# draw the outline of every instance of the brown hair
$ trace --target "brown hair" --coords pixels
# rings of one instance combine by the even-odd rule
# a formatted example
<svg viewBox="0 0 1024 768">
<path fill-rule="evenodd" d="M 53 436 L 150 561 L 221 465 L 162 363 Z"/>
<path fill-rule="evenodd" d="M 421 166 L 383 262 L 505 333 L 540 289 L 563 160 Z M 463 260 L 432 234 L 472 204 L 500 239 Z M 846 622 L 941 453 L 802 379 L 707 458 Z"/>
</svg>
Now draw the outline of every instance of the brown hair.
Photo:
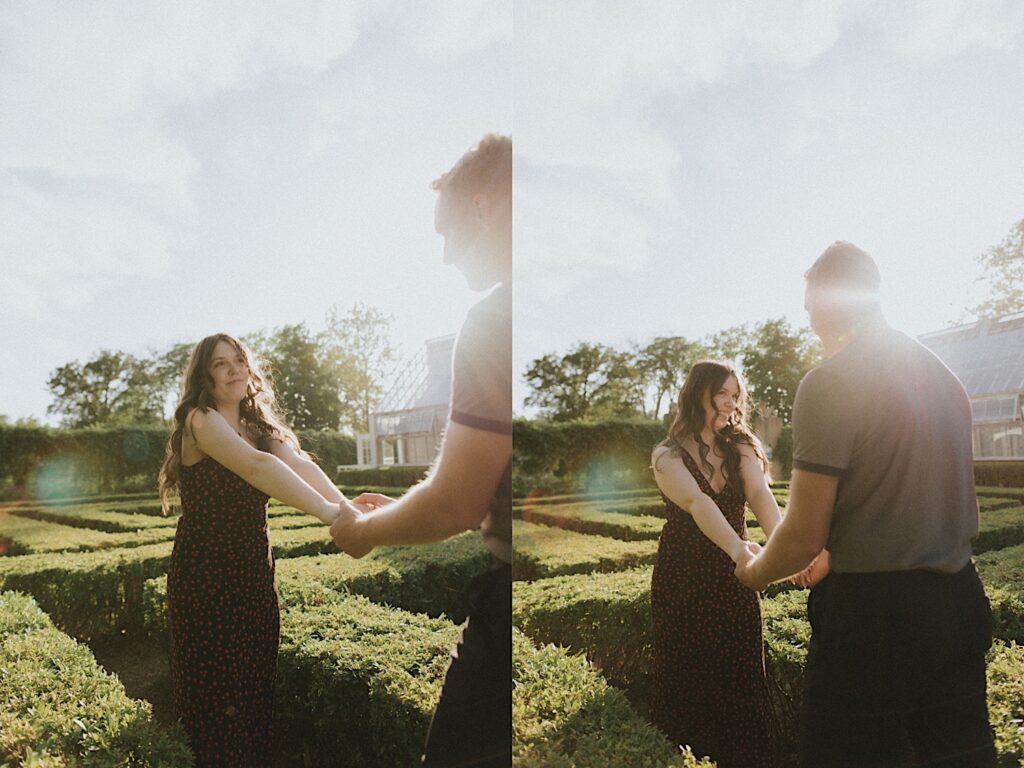
<svg viewBox="0 0 1024 768">
<path fill-rule="evenodd" d="M 490 194 L 496 197 L 511 199 L 512 175 L 512 142 L 511 137 L 490 132 L 480 139 L 478 143 L 464 154 L 451 169 L 436 179 L 431 184 L 431 188 L 439 192 L 445 192 L 464 198 L 471 197 L 481 192 Z"/>
<path fill-rule="evenodd" d="M 715 432 L 714 446 L 723 458 L 723 472 L 728 486 L 741 495 L 743 491 L 739 468 L 741 457 L 738 445 L 749 445 L 754 451 L 766 475 L 770 472 L 768 463 L 760 442 L 749 427 L 746 418 L 746 392 L 740 377 L 731 366 L 718 361 L 704 360 L 695 363 L 688 373 L 677 399 L 677 410 L 666 437 L 659 445 L 668 447 L 673 455 L 681 455 L 683 439 L 691 435 L 697 442 L 701 463 L 710 476 L 714 470 L 707 457 L 712 448 L 704 442 L 701 434 L 706 422 L 703 400 L 705 394 L 714 395 L 731 376 L 736 380 L 739 391 L 739 400 L 726 425 L 722 430 Z"/>
<path fill-rule="evenodd" d="M 181 463 L 181 449 L 186 419 L 192 408 L 205 412 L 216 407 L 212 394 L 213 379 L 208 371 L 215 347 L 222 341 L 229 343 L 242 355 L 250 373 L 250 381 L 240 405 L 241 422 L 247 434 L 263 450 L 270 440 L 275 439 L 291 444 L 297 451 L 301 451 L 298 439 L 279 411 L 271 384 L 260 368 L 253 354 L 243 343 L 228 334 L 218 333 L 204 338 L 193 347 L 183 375 L 179 400 L 172 421 L 172 430 L 167 442 L 164 461 L 159 476 L 159 488 L 163 513 L 168 514 L 170 494 L 179 486 Z"/>
</svg>

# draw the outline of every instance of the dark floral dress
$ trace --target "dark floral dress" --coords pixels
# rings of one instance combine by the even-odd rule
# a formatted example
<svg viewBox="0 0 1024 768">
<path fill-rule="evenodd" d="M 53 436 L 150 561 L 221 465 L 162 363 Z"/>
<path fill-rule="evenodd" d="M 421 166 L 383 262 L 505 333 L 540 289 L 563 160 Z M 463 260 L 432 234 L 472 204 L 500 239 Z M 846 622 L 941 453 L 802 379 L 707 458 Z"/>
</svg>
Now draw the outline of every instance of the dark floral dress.
<svg viewBox="0 0 1024 768">
<path fill-rule="evenodd" d="M 181 467 L 180 491 L 182 514 L 178 523 L 168 576 L 168 608 L 171 627 L 171 666 L 176 706 L 196 758 L 196 768 L 253 768 L 270 765 L 270 739 L 274 685 L 279 636 L 279 610 L 274 578 L 275 568 L 267 534 L 267 504 L 269 497 L 208 456 L 194 465 Z"/>
<path fill-rule="evenodd" d="M 737 581 L 732 560 L 700 531 L 691 515 L 663 495 L 668 520 L 662 530 L 652 582 L 651 599 L 655 639 L 654 643 L 652 721 L 676 745 L 689 745 L 697 756 L 708 755 L 722 768 L 775 768 L 772 717 L 764 661 L 760 596 Z M 683 449 L 680 457 L 705 494 L 711 497 L 738 535 L 746 540 L 745 497 L 728 486 L 716 494 L 690 454 Z"/>
</svg>

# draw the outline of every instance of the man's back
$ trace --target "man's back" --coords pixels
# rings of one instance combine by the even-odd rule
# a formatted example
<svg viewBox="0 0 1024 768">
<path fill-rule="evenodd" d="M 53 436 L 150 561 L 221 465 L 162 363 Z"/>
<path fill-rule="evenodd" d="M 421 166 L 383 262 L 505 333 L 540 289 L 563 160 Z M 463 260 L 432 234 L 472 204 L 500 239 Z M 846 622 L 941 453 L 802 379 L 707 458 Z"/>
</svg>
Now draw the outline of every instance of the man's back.
<svg viewBox="0 0 1024 768">
<path fill-rule="evenodd" d="M 978 513 L 973 478 L 970 405 L 960 382 L 932 352 L 903 334 L 881 324 L 858 335 L 836 355 L 806 376 L 798 391 L 794 411 L 794 468 L 840 476 L 828 545 L 836 572 L 868 572 L 925 569 L 952 573 L 961 569 L 971 557 L 970 541 L 978 531 Z"/>
</svg>

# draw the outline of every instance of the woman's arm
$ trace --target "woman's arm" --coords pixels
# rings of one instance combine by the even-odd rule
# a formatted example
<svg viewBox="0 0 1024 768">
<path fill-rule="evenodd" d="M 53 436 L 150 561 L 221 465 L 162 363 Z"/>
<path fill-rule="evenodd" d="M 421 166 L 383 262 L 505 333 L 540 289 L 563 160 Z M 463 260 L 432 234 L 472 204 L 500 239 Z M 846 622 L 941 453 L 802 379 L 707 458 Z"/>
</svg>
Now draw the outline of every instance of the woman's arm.
<svg viewBox="0 0 1024 768">
<path fill-rule="evenodd" d="M 253 486 L 267 494 L 316 517 L 326 523 L 331 523 L 338 514 L 339 508 L 337 503 L 333 503 L 312 488 L 276 456 L 256 449 L 238 435 L 216 410 L 211 409 L 204 413 L 197 409 L 190 416 L 191 433 L 197 447 L 202 451 Z"/>
<path fill-rule="evenodd" d="M 770 538 L 772 534 L 781 521 L 780 509 L 768 483 L 767 477 L 753 447 L 739 444 L 741 481 L 748 504 L 766 536 Z"/>
<path fill-rule="evenodd" d="M 268 446 L 271 453 L 276 456 L 295 472 L 304 481 L 329 501 L 337 503 L 347 499 L 316 463 L 306 456 L 298 452 L 291 444 L 275 439 L 271 439 Z"/>
<path fill-rule="evenodd" d="M 737 535 L 716 504 L 710 497 L 701 491 L 696 480 L 681 461 L 671 453 L 667 447 L 658 447 L 652 455 L 652 464 L 657 485 L 665 495 L 677 505 L 691 514 L 702 533 L 731 558 L 735 562 L 745 555 L 747 543 Z"/>
</svg>

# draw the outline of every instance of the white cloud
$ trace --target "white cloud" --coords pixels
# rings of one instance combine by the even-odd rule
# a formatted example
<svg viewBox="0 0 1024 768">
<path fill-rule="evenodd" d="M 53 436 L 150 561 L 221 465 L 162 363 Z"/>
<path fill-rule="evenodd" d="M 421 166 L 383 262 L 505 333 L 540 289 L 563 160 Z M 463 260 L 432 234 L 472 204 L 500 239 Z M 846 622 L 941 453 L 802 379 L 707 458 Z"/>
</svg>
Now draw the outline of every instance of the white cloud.
<svg viewBox="0 0 1024 768">
<path fill-rule="evenodd" d="M 890 45 L 896 52 L 920 65 L 927 65 L 943 59 L 953 57 L 973 47 L 1011 52 L 1024 41 L 1024 5 L 1012 0 L 914 0 L 894 5 L 886 4 L 887 18 L 886 28 Z"/>
<path fill-rule="evenodd" d="M 412 47 L 419 52 L 437 59 L 454 59 L 499 42 L 510 42 L 513 34 L 512 23 L 512 0 L 435 0 L 429 3 L 416 0 L 407 0 L 398 4 L 396 11 L 401 16 L 402 26 Z"/>
</svg>

